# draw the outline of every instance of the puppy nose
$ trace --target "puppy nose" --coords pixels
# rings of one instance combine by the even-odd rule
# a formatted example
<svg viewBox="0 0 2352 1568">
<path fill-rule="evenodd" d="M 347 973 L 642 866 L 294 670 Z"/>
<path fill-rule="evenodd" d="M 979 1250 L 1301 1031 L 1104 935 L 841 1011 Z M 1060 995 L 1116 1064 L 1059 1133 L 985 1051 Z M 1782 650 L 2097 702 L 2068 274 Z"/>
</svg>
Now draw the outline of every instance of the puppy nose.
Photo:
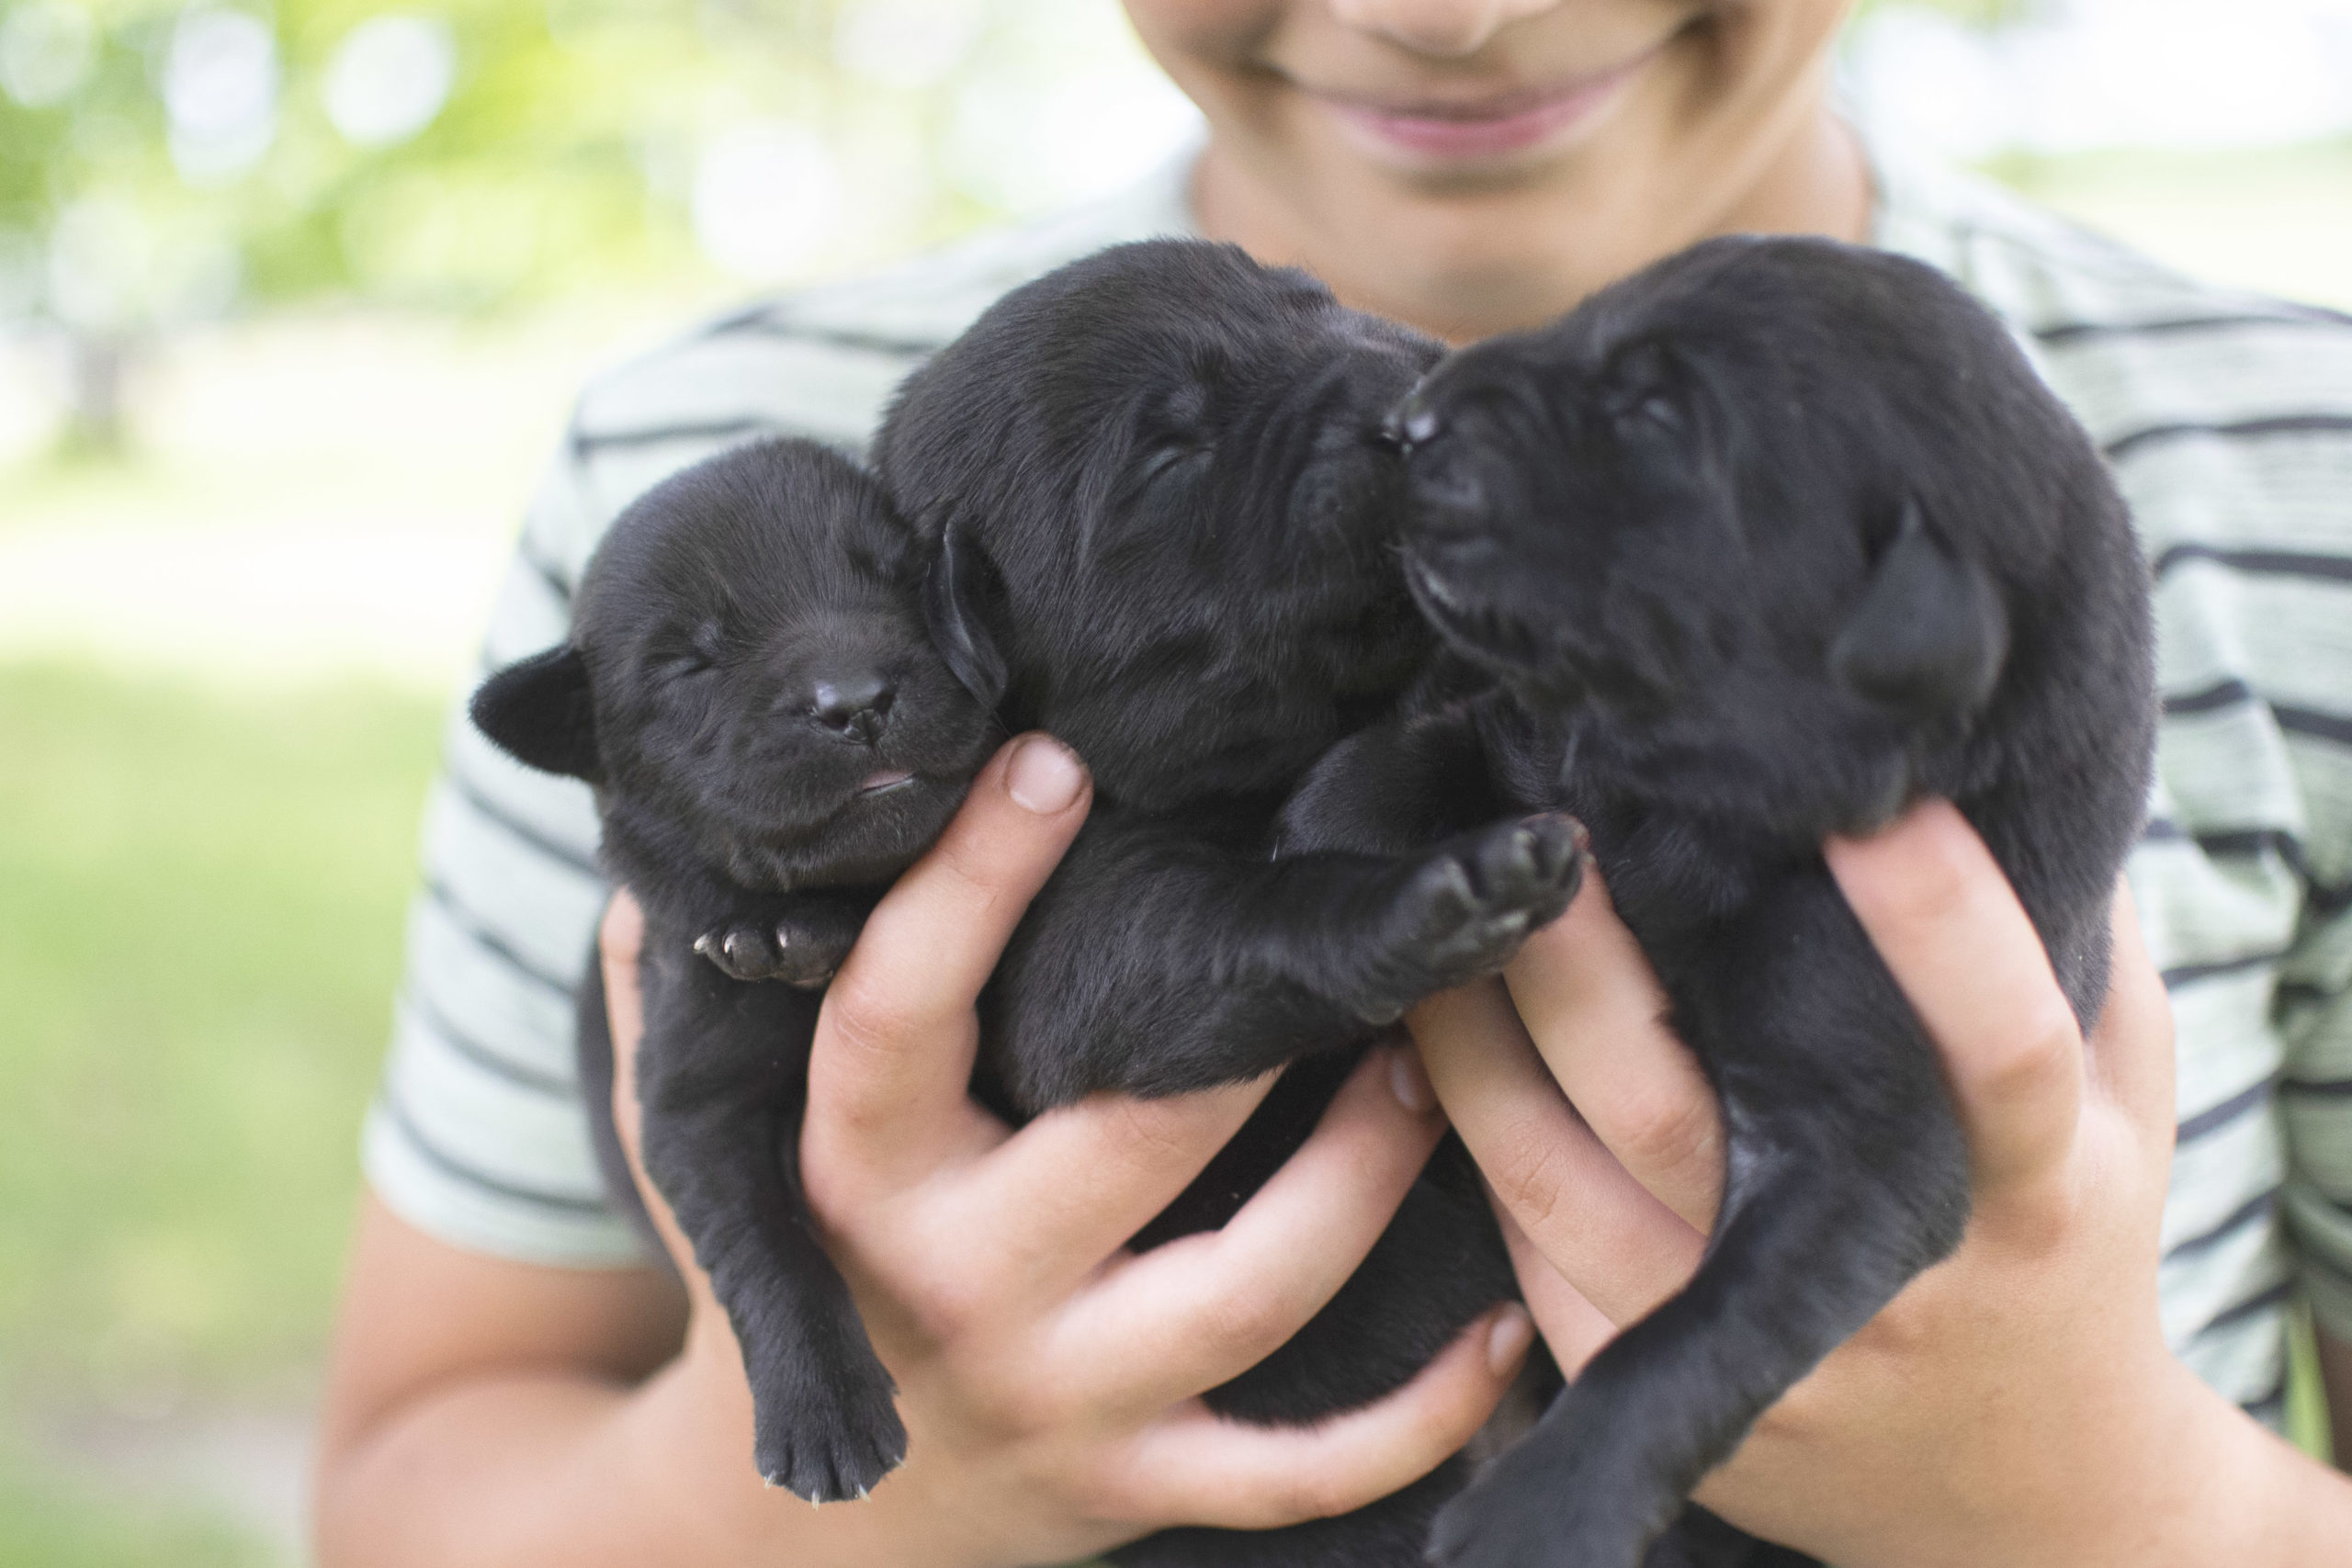
<svg viewBox="0 0 2352 1568">
<path fill-rule="evenodd" d="M 812 687 L 810 712 L 819 722 L 844 737 L 869 745 L 880 735 L 895 695 L 893 687 L 880 672 L 868 671 L 820 679 Z"/>
</svg>

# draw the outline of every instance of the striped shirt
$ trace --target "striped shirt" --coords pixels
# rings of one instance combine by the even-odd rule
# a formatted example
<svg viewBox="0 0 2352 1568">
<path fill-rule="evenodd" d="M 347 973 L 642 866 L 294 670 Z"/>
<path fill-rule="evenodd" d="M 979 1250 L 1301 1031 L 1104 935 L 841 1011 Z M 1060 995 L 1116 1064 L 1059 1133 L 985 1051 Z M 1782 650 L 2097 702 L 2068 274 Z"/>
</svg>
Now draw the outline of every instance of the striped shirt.
<svg viewBox="0 0 2352 1568">
<path fill-rule="evenodd" d="M 2151 820 L 2129 874 L 2178 1020 L 2178 1142 L 2163 1231 L 2162 1314 L 2170 1344 L 2206 1382 L 2274 1425 L 2283 1410 L 2285 1304 L 2300 1292 L 2332 1332 L 2352 1341 L 2352 320 L 2196 284 L 1973 179 L 1876 148 L 1876 243 L 1944 269 L 2003 318 L 2110 457 L 2155 572 L 2165 715 Z M 594 866 L 596 821 L 585 786 L 523 770 L 496 752 L 457 715 L 424 832 L 424 868 L 385 1083 L 364 1134 L 367 1174 L 380 1198 L 415 1225 L 458 1247 L 541 1263 L 605 1268 L 639 1259 L 634 1235 L 602 1199 L 573 1076 L 571 999 L 606 890 Z M 621 508 L 667 473 L 744 438 L 789 432 L 862 450 L 898 379 L 1011 287 L 1111 242 L 1194 231 L 1178 166 L 1110 202 L 850 282 L 768 301 L 716 321 L 592 384 L 526 523 L 488 631 L 485 670 L 563 638 L 571 591 L 605 528 Z"/>
</svg>

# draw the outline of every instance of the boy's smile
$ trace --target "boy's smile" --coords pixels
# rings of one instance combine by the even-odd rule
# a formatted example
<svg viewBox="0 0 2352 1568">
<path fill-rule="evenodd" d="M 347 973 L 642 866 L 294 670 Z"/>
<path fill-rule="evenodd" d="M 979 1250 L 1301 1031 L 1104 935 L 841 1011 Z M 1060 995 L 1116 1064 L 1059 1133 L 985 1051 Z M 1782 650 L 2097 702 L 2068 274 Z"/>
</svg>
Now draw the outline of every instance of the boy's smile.
<svg viewBox="0 0 2352 1568">
<path fill-rule="evenodd" d="M 1857 148 L 1825 107 L 1827 53 L 1851 0 L 1126 0 L 1143 41 L 1210 119 L 1213 139 L 1196 175 L 1194 200 L 1208 232 L 1318 273 L 1350 301 L 1461 340 L 1551 318 L 1600 285 L 1709 234 L 1736 230 L 1819 231 L 1854 240 L 1867 229 L 1869 183 Z"/>
<path fill-rule="evenodd" d="M 1525 88 L 1404 97 L 1358 96 L 1301 85 L 1304 92 L 1331 111 L 1340 130 L 1367 156 L 1387 162 L 1402 172 L 1441 175 L 1478 166 L 1532 162 L 1591 130 L 1665 49 L 1662 43 L 1620 64 L 1589 74 L 1566 76 Z"/>
</svg>

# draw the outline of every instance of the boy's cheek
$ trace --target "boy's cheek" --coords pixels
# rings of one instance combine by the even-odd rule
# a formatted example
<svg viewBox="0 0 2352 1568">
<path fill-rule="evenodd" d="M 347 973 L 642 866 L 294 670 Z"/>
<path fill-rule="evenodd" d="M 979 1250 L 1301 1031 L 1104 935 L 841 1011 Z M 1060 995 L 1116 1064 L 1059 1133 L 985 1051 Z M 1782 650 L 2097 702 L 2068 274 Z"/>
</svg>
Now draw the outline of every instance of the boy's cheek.
<svg viewBox="0 0 2352 1568">
<path fill-rule="evenodd" d="M 1186 57 L 1238 62 L 1255 47 L 1264 44 L 1281 28 L 1286 13 L 1299 7 L 1303 0 L 1124 0 L 1125 9 L 1137 32 L 1157 54 L 1162 46 Z"/>
</svg>

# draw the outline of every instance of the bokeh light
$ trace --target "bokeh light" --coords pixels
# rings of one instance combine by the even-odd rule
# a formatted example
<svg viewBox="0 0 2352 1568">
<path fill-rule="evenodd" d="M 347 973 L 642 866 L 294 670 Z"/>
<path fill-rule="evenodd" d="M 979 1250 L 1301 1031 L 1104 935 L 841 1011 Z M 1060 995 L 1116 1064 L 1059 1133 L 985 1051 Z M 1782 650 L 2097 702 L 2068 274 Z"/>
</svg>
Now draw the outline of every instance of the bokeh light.
<svg viewBox="0 0 2352 1568">
<path fill-rule="evenodd" d="M 842 182 L 834 157 L 820 136 L 804 126 L 776 121 L 756 121 L 736 127 L 715 139 L 704 151 L 693 183 L 692 208 L 695 237 L 707 255 L 736 276 L 753 281 L 773 281 L 789 276 L 826 245 L 840 220 L 842 206 Z"/>
<path fill-rule="evenodd" d="M 1950 154 L 1970 158 L 2013 151 L 2047 154 L 2123 147 L 2192 150 L 2301 142 L 2352 132 L 2352 2 L 2330 0 L 2043 0 L 1998 28 L 1973 27 L 1946 10 L 1922 6 L 1881 5 L 1860 21 L 1847 51 L 1857 98 L 1871 118 L 1905 126 Z"/>
<path fill-rule="evenodd" d="M 232 178 L 253 167 L 268 150 L 276 133 L 280 71 L 276 37 L 265 20 L 241 10 L 191 6 L 174 28 L 161 75 L 161 96 L 170 121 L 169 146 L 173 164 L 190 183 L 203 184 Z"/>
<path fill-rule="evenodd" d="M 86 78 L 96 58 L 97 28 L 88 9 L 72 0 L 44 0 L 15 7 L 0 18 L 0 89 L 26 108 L 43 108 L 64 101 Z"/>
<path fill-rule="evenodd" d="M 455 82 L 458 56 L 455 36 L 447 21 L 435 17 L 398 13 L 371 17 L 354 28 L 334 51 L 326 69 L 322 90 L 326 117 L 345 140 L 363 148 L 393 145 L 419 133 L 441 112 Z"/>
<path fill-rule="evenodd" d="M 981 0 L 855 0 L 842 9 L 834 28 L 833 58 L 843 70 L 857 77 L 900 89 L 914 90 L 935 85 L 964 62 L 979 38 L 986 17 Z"/>
</svg>

